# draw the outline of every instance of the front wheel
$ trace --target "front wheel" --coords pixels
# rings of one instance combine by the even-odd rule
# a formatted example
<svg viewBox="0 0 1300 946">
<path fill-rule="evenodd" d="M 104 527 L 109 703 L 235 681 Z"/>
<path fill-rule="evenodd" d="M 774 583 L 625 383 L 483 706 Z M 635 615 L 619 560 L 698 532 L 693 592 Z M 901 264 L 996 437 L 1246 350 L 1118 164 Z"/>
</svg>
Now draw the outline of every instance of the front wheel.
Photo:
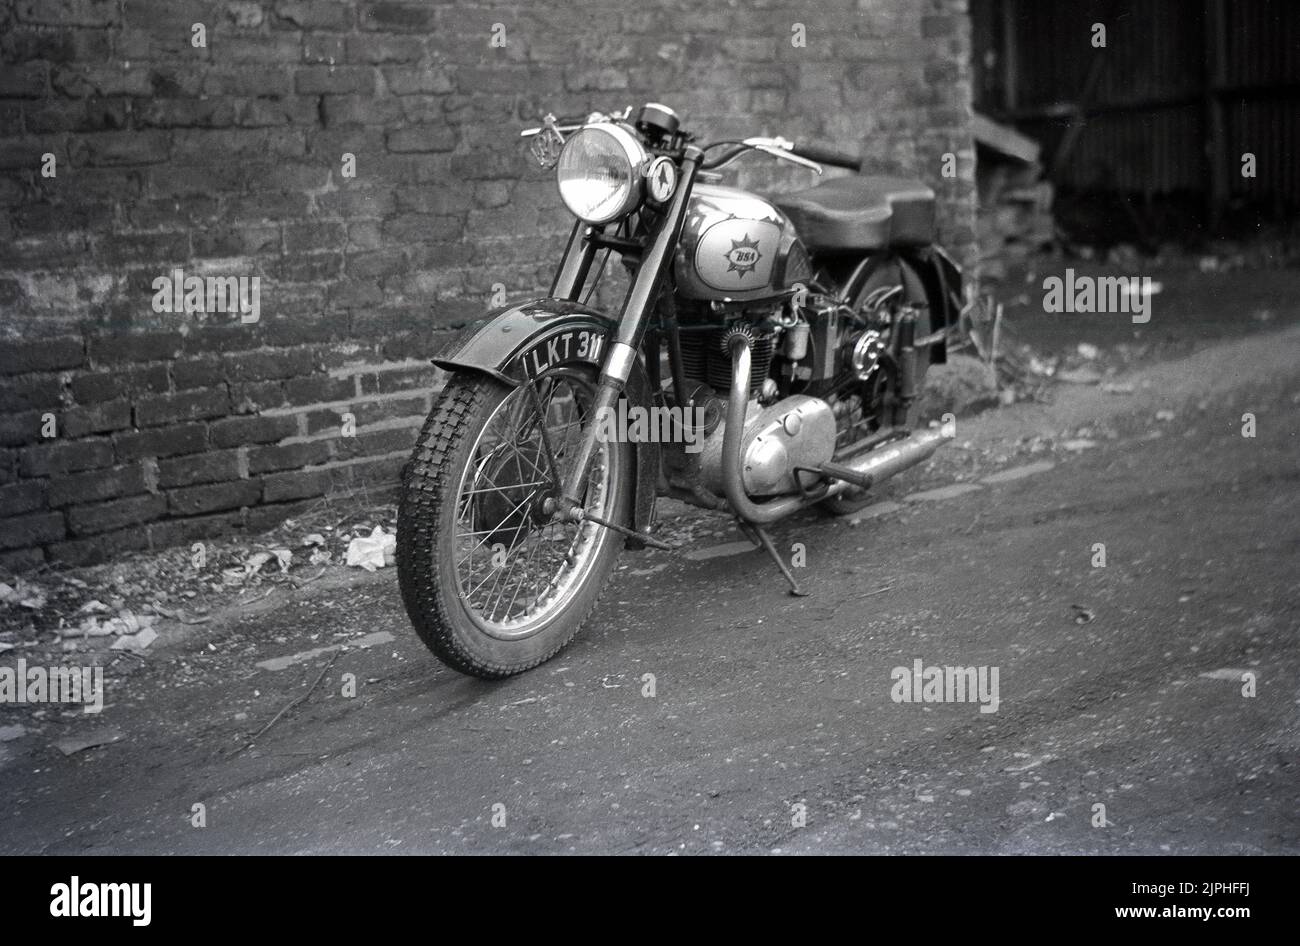
<svg viewBox="0 0 1300 946">
<path fill-rule="evenodd" d="M 592 418 L 597 382 L 594 368 L 584 366 L 552 368 L 535 380 L 541 412 L 527 387 L 509 388 L 491 377 L 461 372 L 449 378 L 421 432 L 414 452 L 403 473 L 397 531 L 397 568 L 403 604 L 420 638 L 442 661 L 460 672 L 493 680 L 525 671 L 549 659 L 571 640 L 590 615 L 621 550 L 622 536 L 590 521 L 553 521 L 543 510 L 544 500 L 559 493 L 542 434 L 544 424 L 562 485 Z M 582 500 L 587 513 L 622 524 L 630 517 L 634 470 L 630 446 L 623 441 L 599 442 Z"/>
</svg>

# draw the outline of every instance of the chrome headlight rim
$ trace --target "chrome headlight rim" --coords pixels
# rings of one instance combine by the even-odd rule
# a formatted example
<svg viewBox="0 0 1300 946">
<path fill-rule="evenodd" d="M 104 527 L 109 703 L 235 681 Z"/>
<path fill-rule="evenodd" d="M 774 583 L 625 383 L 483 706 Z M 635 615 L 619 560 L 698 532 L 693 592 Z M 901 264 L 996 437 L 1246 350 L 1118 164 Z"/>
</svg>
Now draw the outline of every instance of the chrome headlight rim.
<svg viewBox="0 0 1300 946">
<path fill-rule="evenodd" d="M 556 166 L 556 179 L 562 202 L 569 211 L 587 224 L 602 225 L 625 217 L 639 207 L 643 199 L 643 180 L 642 171 L 649 157 L 648 153 L 637 137 L 625 127 L 612 122 L 597 122 L 583 126 L 568 138 Z M 626 192 L 621 200 L 611 210 L 596 216 L 580 213 L 570 203 L 565 193 L 560 173 L 565 161 L 565 153 L 584 135 L 589 133 L 609 135 L 620 148 L 626 161 Z"/>
</svg>

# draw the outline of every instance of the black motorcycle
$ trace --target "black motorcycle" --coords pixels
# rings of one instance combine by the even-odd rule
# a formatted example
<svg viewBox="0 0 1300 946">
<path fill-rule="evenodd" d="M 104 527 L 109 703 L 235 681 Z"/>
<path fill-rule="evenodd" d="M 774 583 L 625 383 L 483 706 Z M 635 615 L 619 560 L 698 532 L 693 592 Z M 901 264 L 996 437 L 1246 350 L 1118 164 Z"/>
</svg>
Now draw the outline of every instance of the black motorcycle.
<svg viewBox="0 0 1300 946">
<path fill-rule="evenodd" d="M 944 431 L 908 426 L 927 366 L 942 362 L 962 305 L 961 271 L 935 241 L 935 195 L 922 183 L 894 177 L 842 176 L 800 191 L 765 198 L 717 183 L 721 168 L 755 151 L 821 173 L 821 164 L 861 172 L 860 157 L 764 136 L 699 145 L 671 109 L 651 102 L 635 112 L 546 122 L 525 132 L 537 161 L 556 172 L 563 204 L 578 218 L 546 297 L 499 309 L 463 331 L 434 361 L 450 373 L 403 474 L 397 533 L 397 563 L 403 603 L 421 639 L 450 667 L 482 678 L 501 678 L 535 667 L 565 647 L 591 614 L 623 546 L 670 548 L 652 533 L 658 495 L 733 514 L 747 535 L 767 551 L 797 595 L 800 591 L 764 526 L 816 503 L 840 514 L 864 503 L 871 486 L 930 457 L 943 441 Z M 587 305 L 612 252 L 629 268 L 629 286 L 618 314 Z"/>
</svg>

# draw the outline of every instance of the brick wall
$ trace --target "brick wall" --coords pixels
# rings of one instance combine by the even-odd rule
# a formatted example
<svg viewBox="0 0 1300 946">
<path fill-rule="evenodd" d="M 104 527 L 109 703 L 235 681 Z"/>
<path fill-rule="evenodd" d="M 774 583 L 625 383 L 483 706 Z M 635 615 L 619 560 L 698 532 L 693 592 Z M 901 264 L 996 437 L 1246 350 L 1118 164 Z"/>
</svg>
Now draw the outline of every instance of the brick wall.
<svg viewBox="0 0 1300 946">
<path fill-rule="evenodd" d="M 547 108 L 561 114 L 657 100 L 674 106 L 690 126 L 718 137 L 775 132 L 862 148 L 877 170 L 916 172 L 939 190 L 945 242 L 971 258 L 973 199 L 966 0 L 826 0 L 817 4 L 537 1 L 527 4 L 297 0 L 0 0 L 0 564 L 19 567 L 51 559 L 85 562 L 122 550 L 162 546 L 236 528 L 261 529 L 334 493 L 391 485 L 439 379 L 426 360 L 450 327 L 487 309 L 496 285 L 515 298 L 545 290 L 567 225 L 550 177 L 527 162 L 516 132 Z M 247 324 L 236 314 L 155 312 L 153 282 L 177 267 L 187 275 L 259 276 L 260 318 Z M 750 164 L 741 182 L 758 187 L 790 186 L 808 175 Z M 960 156 L 958 179 L 939 176 L 945 152 Z M 355 436 L 343 436 L 343 414 L 355 420 Z M 355 177 L 344 174 L 345 154 L 355 155 Z M 195 47 L 195 24 L 202 24 L 206 46 Z M 793 45 L 801 23 L 807 46 Z"/>
</svg>

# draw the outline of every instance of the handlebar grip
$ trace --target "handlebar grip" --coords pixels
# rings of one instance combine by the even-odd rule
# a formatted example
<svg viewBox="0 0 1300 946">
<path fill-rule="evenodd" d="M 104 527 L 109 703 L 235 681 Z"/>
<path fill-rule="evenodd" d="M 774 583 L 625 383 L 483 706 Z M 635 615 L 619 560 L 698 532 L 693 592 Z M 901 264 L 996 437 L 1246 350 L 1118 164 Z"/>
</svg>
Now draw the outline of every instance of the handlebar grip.
<svg viewBox="0 0 1300 946">
<path fill-rule="evenodd" d="M 863 162 L 862 157 L 830 148 L 804 142 L 797 142 L 791 150 L 791 154 L 822 164 L 843 168 L 860 173 Z"/>
</svg>

